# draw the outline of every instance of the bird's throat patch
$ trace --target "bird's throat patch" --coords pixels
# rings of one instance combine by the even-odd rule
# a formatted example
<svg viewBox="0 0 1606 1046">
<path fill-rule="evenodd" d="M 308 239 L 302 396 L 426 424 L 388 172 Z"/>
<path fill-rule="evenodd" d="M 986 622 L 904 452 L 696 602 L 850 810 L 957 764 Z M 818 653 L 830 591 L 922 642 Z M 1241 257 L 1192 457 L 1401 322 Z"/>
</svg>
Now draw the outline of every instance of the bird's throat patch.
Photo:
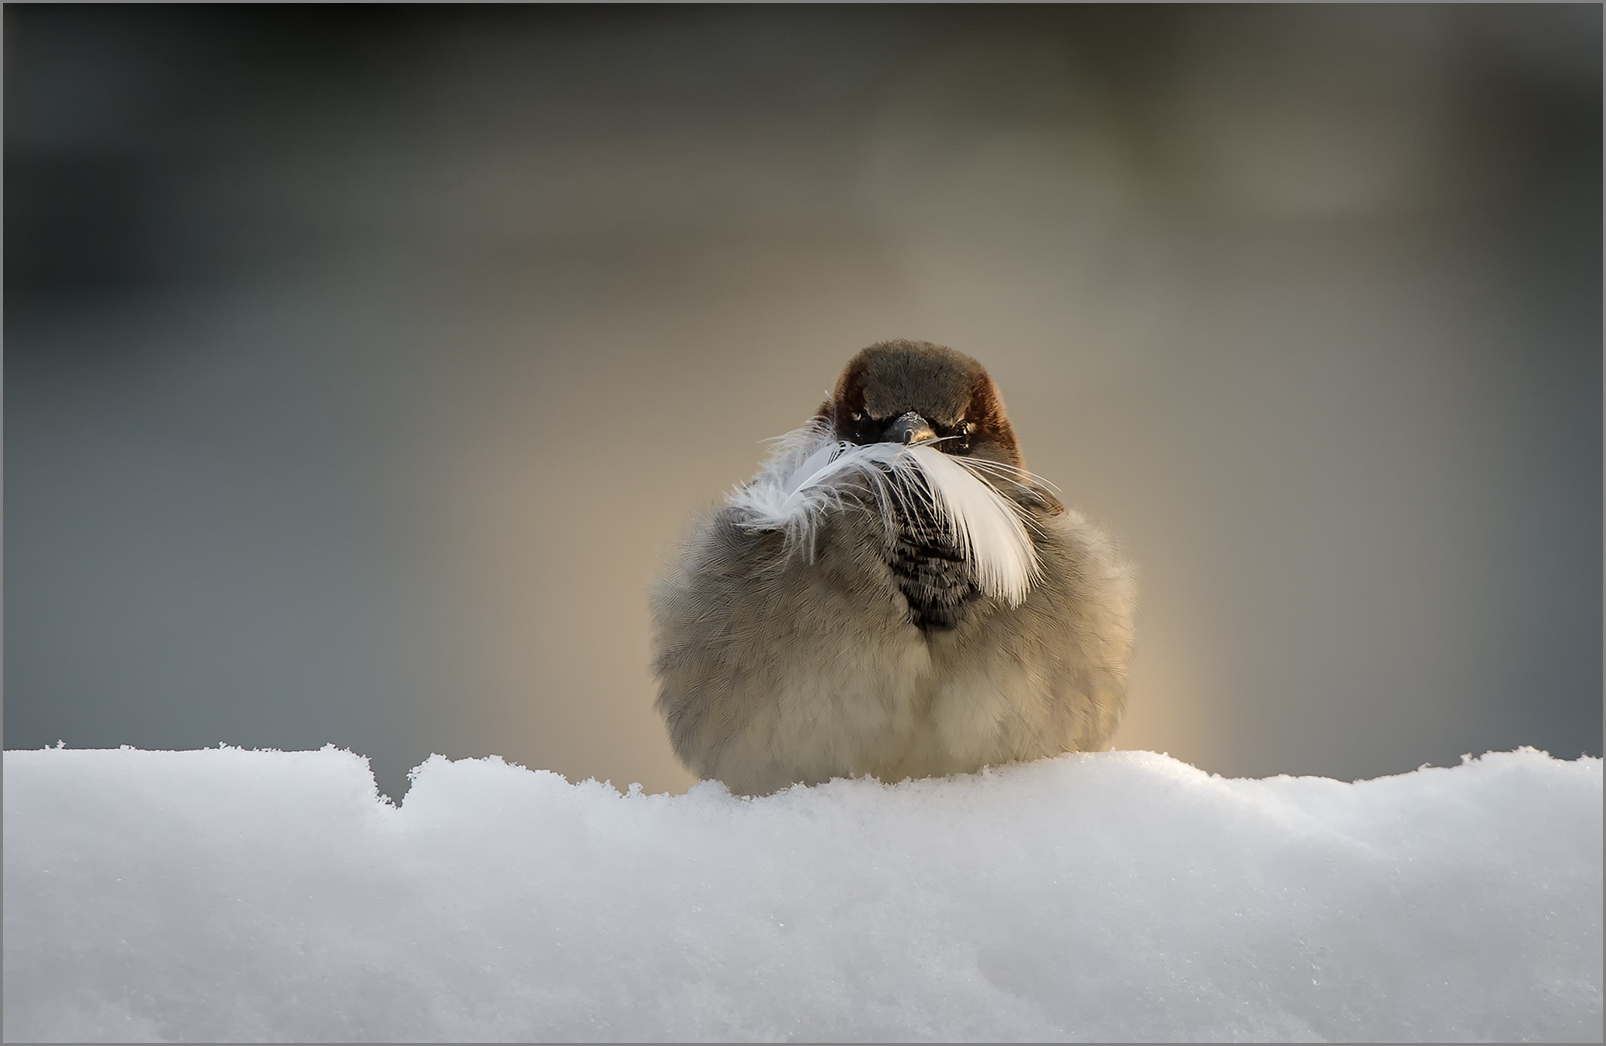
<svg viewBox="0 0 1606 1046">
<path fill-rule="evenodd" d="M 944 631 L 954 628 L 964 619 L 970 601 L 980 593 L 963 553 L 954 544 L 947 528 L 922 506 L 910 506 L 908 510 L 896 512 L 888 532 L 885 559 L 899 589 L 908 602 L 910 622 L 923 631 Z"/>
</svg>

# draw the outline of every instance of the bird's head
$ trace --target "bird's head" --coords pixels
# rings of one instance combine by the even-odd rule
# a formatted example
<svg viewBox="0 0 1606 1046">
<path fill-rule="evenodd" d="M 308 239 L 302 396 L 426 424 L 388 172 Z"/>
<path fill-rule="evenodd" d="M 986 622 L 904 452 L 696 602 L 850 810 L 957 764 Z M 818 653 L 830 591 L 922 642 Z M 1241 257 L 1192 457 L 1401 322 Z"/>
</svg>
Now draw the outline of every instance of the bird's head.
<svg viewBox="0 0 1606 1046">
<path fill-rule="evenodd" d="M 908 444 L 928 443 L 947 454 L 1024 467 L 1017 441 L 996 386 L 979 362 L 950 348 L 926 342 L 897 340 L 878 343 L 861 351 L 850 360 L 838 380 L 831 399 L 821 407 L 820 417 L 831 424 L 838 439 L 861 445 L 885 442 Z"/>
</svg>

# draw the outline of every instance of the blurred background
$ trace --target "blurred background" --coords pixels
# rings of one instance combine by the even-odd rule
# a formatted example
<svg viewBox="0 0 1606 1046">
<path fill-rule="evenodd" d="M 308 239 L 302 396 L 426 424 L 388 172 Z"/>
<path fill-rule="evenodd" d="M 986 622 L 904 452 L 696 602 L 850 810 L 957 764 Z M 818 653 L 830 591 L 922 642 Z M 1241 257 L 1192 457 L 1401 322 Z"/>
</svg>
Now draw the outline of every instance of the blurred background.
<svg viewBox="0 0 1606 1046">
<path fill-rule="evenodd" d="M 4 745 L 348 747 L 371 757 L 382 790 L 399 798 L 407 770 L 431 753 L 484 755 L 655 790 L 687 787 L 652 707 L 646 591 L 690 517 L 755 472 L 769 438 L 806 420 L 853 351 L 890 336 L 933 340 L 979 357 L 999 381 L 1030 464 L 1117 536 L 1142 573 L 1139 653 L 1120 748 L 1155 748 L 1222 774 L 1376 776 L 1527 743 L 1566 757 L 1602 752 L 1602 27 L 1600 6 L 284 8 L 12 6 L 4 8 Z"/>
</svg>

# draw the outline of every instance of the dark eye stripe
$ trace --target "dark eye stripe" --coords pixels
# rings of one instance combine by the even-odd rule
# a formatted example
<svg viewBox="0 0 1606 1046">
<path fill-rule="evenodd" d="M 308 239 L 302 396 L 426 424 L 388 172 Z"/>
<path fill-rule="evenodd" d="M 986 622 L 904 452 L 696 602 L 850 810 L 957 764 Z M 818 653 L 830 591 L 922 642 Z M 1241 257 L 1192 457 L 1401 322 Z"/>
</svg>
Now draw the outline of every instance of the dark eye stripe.
<svg viewBox="0 0 1606 1046">
<path fill-rule="evenodd" d="M 930 422 L 933 430 L 942 441 L 936 446 L 945 452 L 962 454 L 969 453 L 977 428 L 975 423 L 962 419 L 951 426 Z M 863 411 L 851 411 L 849 415 L 852 437 L 855 442 L 870 442 L 884 434 L 888 426 L 903 414 L 885 418 L 872 416 Z"/>
</svg>

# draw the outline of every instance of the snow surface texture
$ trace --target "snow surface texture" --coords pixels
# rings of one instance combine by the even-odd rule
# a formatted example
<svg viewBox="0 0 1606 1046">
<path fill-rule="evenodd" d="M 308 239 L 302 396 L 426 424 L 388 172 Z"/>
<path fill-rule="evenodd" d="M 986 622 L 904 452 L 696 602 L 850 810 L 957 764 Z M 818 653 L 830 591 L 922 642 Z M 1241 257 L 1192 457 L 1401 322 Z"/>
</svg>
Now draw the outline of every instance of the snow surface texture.
<svg viewBox="0 0 1606 1046">
<path fill-rule="evenodd" d="M 7 751 L 4 757 L 4 1033 L 5 1039 L 1097 1039 L 1590 1040 L 1602 1037 L 1602 761 L 1558 761 L 1530 749 L 1353 785 L 1322 779 L 1224 780 L 1151 752 L 1083 754 L 971 776 L 887 786 L 860 779 L 745 801 L 707 783 L 680 797 L 632 794 L 489 760 L 428 760 L 399 810 L 379 801 L 364 759 L 342 752 Z"/>
</svg>

